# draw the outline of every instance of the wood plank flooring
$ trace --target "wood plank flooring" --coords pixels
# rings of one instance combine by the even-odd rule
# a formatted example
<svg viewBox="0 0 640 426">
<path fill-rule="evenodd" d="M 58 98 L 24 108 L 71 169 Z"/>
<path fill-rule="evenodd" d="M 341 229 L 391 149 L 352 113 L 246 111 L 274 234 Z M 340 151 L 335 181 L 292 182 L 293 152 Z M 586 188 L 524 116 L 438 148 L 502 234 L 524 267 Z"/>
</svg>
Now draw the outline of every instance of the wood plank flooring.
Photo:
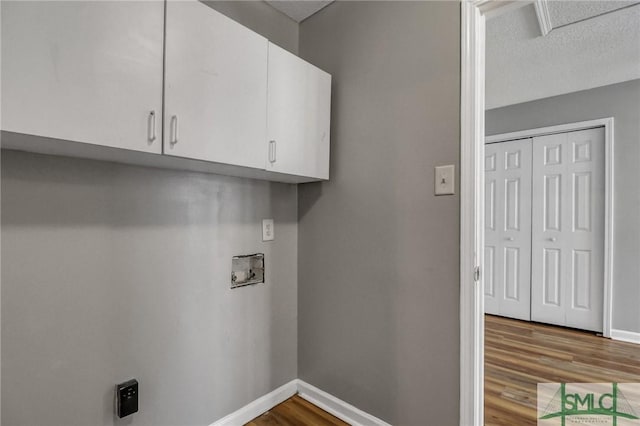
<svg viewBox="0 0 640 426">
<path fill-rule="evenodd" d="M 349 426 L 348 424 L 310 403 L 299 396 L 296 395 L 278 405 L 250 422 L 245 426 L 342 426 Z"/>
<path fill-rule="evenodd" d="M 615 341 L 597 336 L 593 333 L 487 315 L 485 319 L 485 425 L 517 426 L 536 425 L 536 402 L 537 382 L 640 382 L 640 345 Z"/>
</svg>

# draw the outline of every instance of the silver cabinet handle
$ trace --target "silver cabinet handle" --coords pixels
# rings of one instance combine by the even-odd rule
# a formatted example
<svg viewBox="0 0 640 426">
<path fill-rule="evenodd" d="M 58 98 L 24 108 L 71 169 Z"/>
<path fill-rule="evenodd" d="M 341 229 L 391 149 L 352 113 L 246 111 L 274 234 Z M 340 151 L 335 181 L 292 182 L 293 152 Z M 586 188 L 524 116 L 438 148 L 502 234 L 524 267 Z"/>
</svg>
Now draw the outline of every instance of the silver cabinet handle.
<svg viewBox="0 0 640 426">
<path fill-rule="evenodd" d="M 555 237 L 551 237 L 547 239 L 549 240 L 548 241 L 552 242 L 556 242 L 556 238 Z"/>
<path fill-rule="evenodd" d="M 170 145 L 174 145 L 178 143 L 178 119 L 177 115 L 173 115 L 171 118 L 171 129 L 172 135 L 170 138 Z"/>
<path fill-rule="evenodd" d="M 156 140 L 156 116 L 155 111 L 151 110 L 149 114 L 148 121 L 148 140 L 151 144 L 152 143 Z"/>
<path fill-rule="evenodd" d="M 512 237 L 506 237 L 505 240 L 510 241 L 514 241 L 514 238 Z"/>
<path fill-rule="evenodd" d="M 274 140 L 270 140 L 269 143 L 269 160 L 271 163 L 275 163 L 276 161 L 276 151 L 277 153 L 276 141 Z"/>
</svg>

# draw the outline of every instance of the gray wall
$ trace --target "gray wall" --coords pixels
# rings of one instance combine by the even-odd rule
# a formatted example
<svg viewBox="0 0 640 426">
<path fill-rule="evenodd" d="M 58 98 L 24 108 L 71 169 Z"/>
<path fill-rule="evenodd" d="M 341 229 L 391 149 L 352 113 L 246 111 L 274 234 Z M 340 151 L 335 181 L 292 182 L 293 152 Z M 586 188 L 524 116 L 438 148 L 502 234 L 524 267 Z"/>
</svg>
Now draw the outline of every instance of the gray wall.
<svg viewBox="0 0 640 426">
<path fill-rule="evenodd" d="M 486 112 L 486 134 L 489 135 L 607 117 L 614 117 L 615 144 L 614 163 L 615 170 L 614 205 L 614 237 L 613 294 L 613 328 L 627 331 L 640 332 L 640 234 L 640 79 L 626 82 L 491 110 Z"/>
<path fill-rule="evenodd" d="M 118 424 L 113 419 L 113 384 L 135 377 L 140 381 L 141 412 L 134 416 L 132 425 L 205 425 L 297 377 L 297 259 L 296 186 L 193 173 L 134 167 L 84 160 L 2 151 L 2 385 L 3 425 L 85 426 Z M 264 251 L 266 258 L 267 284 L 229 290 L 231 256 Z M 269 217 L 276 220 L 276 240 L 272 243 L 262 243 L 260 219 Z"/>
<path fill-rule="evenodd" d="M 297 377 L 297 190 L 295 186 L 202 174 L 132 167 L 102 162 L 2 151 L 2 245 L 2 422 L 3 426 L 206 425 Z M 297 50 L 297 25 L 263 3 L 249 2 L 240 6 L 218 5 L 240 22 L 260 22 L 256 30 L 273 37 L 290 50 Z M 229 290 L 231 256 L 255 252 L 266 253 L 267 284 Z M 140 382 L 141 411 L 130 419 L 119 421 L 113 415 L 113 385 L 135 376 Z M 276 241 L 262 244 L 260 219 L 271 217 L 276 220 Z"/>
<path fill-rule="evenodd" d="M 297 23 L 287 16 L 281 13 L 263 1 L 240 1 L 236 0 L 226 1 L 213 1 L 207 0 L 204 3 L 267 38 L 272 42 L 293 53 L 298 53 L 298 35 L 299 27 Z"/>
<path fill-rule="evenodd" d="M 434 197 L 433 166 L 459 163 L 459 50 L 460 10 L 457 2 L 336 2 L 300 25 L 300 55 L 333 74 L 331 181 L 299 186 L 299 377 L 344 400 L 395 425 L 450 425 L 458 422 L 459 411 L 459 196 Z"/>
</svg>

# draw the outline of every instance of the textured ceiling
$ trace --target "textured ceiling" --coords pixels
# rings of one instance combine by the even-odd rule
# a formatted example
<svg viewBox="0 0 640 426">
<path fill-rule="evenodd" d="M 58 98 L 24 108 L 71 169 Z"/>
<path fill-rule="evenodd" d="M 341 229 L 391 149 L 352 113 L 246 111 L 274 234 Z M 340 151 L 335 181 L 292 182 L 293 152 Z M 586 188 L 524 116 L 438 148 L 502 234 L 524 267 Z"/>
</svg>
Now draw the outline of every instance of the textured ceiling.
<svg viewBox="0 0 640 426">
<path fill-rule="evenodd" d="M 609 12 L 638 3 L 638 1 L 617 1 L 613 0 L 607 1 L 593 1 L 549 1 L 548 4 L 552 27 L 558 27 L 599 15 L 603 13 Z"/>
<path fill-rule="evenodd" d="M 300 22 L 312 15 L 334 1 L 332 0 L 298 0 L 292 1 L 266 0 L 267 3 L 279 10 L 297 22 Z"/>
<path fill-rule="evenodd" d="M 527 5 L 491 19 L 487 22 L 486 79 L 486 108 L 489 109 L 640 78 L 640 4 L 580 22 L 566 25 L 610 10 L 615 5 L 618 9 L 622 2 L 595 2 L 549 1 L 549 9 L 554 29 L 546 36 L 542 37 L 533 5 Z"/>
</svg>

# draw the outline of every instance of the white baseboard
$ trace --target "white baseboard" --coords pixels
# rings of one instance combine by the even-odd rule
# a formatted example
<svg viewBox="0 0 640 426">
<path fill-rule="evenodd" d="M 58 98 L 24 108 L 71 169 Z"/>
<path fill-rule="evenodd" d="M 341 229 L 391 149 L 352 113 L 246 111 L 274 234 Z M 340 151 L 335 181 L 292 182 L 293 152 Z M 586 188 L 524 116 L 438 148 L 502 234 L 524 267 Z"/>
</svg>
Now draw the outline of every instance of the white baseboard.
<svg viewBox="0 0 640 426">
<path fill-rule="evenodd" d="M 353 426 L 391 426 L 382 420 L 371 415 L 349 404 L 344 401 L 301 380 L 298 380 L 298 393 L 301 397 L 322 409 L 348 423 Z"/>
<path fill-rule="evenodd" d="M 238 426 L 243 425 L 257 417 L 296 394 L 320 408 L 353 426 L 392 426 L 387 423 L 327 393 L 299 379 L 295 379 L 250 403 L 236 411 L 211 424 L 210 426 Z"/>
<path fill-rule="evenodd" d="M 297 393 L 297 384 L 298 380 L 294 379 L 271 392 L 257 399 L 236 411 L 211 424 L 210 426 L 238 426 L 243 425 L 264 413 Z"/>
<path fill-rule="evenodd" d="M 616 340 L 632 343 L 640 344 L 640 333 L 622 330 L 611 329 L 611 339 Z"/>
</svg>

